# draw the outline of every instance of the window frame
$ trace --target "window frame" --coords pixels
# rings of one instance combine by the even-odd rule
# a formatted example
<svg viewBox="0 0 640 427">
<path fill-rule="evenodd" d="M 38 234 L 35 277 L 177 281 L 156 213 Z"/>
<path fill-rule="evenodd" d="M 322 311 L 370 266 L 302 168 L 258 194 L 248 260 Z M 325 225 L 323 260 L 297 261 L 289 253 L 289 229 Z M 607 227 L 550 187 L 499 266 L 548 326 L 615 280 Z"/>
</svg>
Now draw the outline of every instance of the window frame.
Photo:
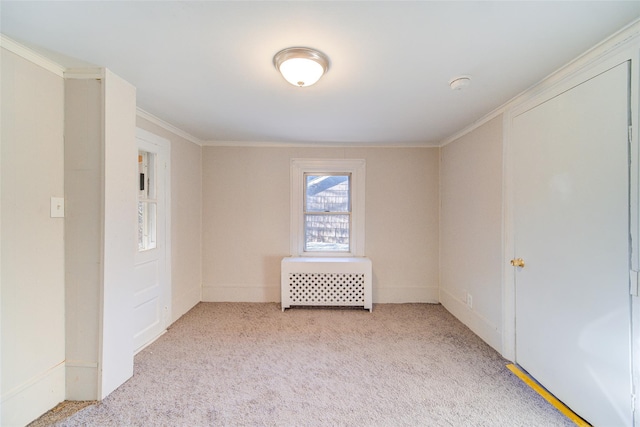
<svg viewBox="0 0 640 427">
<path fill-rule="evenodd" d="M 291 256 L 322 257 L 364 257 L 365 235 L 365 159 L 291 159 L 290 178 L 290 248 Z M 305 251 L 304 208 L 305 198 L 305 174 L 325 174 L 329 175 L 344 174 L 351 174 L 350 192 L 351 212 L 350 245 L 349 251 Z"/>
</svg>

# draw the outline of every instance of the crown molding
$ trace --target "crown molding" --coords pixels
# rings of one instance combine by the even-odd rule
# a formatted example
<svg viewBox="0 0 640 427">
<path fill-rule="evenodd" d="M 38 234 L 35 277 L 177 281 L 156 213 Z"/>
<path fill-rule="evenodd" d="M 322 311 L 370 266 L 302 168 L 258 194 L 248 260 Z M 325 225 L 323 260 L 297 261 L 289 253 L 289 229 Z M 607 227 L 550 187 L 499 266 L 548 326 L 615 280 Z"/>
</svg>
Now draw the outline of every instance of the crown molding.
<svg viewBox="0 0 640 427">
<path fill-rule="evenodd" d="M 136 112 L 138 117 L 142 118 L 160 127 L 197 145 L 201 146 L 205 145 L 205 142 L 194 136 L 163 120 L 144 110 L 137 106 Z"/>
<path fill-rule="evenodd" d="M 640 20 L 639 18 L 602 41 L 565 65 L 514 97 L 505 103 L 459 131 L 440 141 L 438 146 L 442 147 L 471 132 L 494 118 L 516 106 L 563 82 L 587 68 L 596 64 L 620 49 L 624 49 L 640 41 Z"/>
<path fill-rule="evenodd" d="M 102 67 L 78 68 L 66 68 L 48 58 L 21 44 L 1 33 L 0 34 L 0 47 L 5 49 L 47 70 L 62 78 L 77 79 L 102 79 L 105 77 L 106 69 Z M 137 107 L 137 116 L 141 117 L 170 132 L 198 145 L 202 146 L 202 141 L 186 132 L 147 112 Z"/>
<path fill-rule="evenodd" d="M 60 77 L 64 77 L 65 68 L 59 64 L 34 51 L 6 36 L 0 33 L 0 47 L 1 47 L 21 57 L 26 60 L 31 62 L 51 72 Z"/>
<path fill-rule="evenodd" d="M 64 71 L 64 77 L 74 79 L 104 79 L 105 75 L 105 68 L 99 67 L 95 67 L 93 68 L 69 68 Z"/>
<path fill-rule="evenodd" d="M 256 141 L 202 141 L 202 146 L 217 147 L 276 148 L 438 148 L 438 145 L 433 144 L 426 142 L 404 142 L 396 144 L 382 143 L 384 144 L 378 144 L 370 142 L 291 142 Z"/>
</svg>

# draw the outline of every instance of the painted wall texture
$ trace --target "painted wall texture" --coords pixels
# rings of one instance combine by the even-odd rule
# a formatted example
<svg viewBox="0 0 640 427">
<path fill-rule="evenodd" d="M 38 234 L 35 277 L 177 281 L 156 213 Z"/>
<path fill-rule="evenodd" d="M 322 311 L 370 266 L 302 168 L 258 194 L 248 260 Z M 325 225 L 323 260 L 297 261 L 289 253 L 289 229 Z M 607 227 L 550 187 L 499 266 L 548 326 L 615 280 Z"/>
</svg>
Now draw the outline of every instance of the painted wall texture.
<svg viewBox="0 0 640 427">
<path fill-rule="evenodd" d="M 366 160 L 366 218 L 365 253 L 373 262 L 373 302 L 438 302 L 438 203 L 439 148 L 299 148 L 203 147 L 203 301 L 280 301 L 280 260 L 289 255 L 290 162 L 291 158 L 357 158 Z"/>
<path fill-rule="evenodd" d="M 2 48 L 1 53 L 2 74 L 1 159 L 1 313 L 1 333 L 2 367 L 1 371 L 2 425 L 23 425 L 64 399 L 65 319 L 64 218 L 50 218 L 50 198 L 64 196 L 64 142 L 63 138 L 64 82 L 62 77 L 33 64 Z"/>
<path fill-rule="evenodd" d="M 502 114 L 441 149 L 441 167 L 440 184 L 441 198 L 440 241 L 440 300 L 445 307 L 497 350 L 501 350 L 502 318 L 502 204 L 503 172 L 502 145 L 503 137 Z M 467 294 L 472 297 L 472 308 L 467 305 Z"/>
</svg>

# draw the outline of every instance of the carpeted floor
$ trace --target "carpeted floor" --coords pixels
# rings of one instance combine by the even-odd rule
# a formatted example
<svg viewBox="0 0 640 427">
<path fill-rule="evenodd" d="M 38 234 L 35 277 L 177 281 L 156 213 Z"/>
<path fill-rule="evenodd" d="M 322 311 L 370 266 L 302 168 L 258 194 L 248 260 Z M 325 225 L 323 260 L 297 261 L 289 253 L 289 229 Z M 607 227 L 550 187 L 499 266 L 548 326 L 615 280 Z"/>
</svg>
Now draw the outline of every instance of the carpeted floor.
<svg viewBox="0 0 640 427">
<path fill-rule="evenodd" d="M 295 308 L 282 312 L 278 304 L 220 303 L 200 303 L 171 327 L 168 332 L 136 356 L 134 377 L 100 403 L 85 408 L 63 420 L 53 421 L 42 418 L 31 425 L 38 426 L 451 426 L 573 426 L 571 422 L 505 368 L 506 361 L 438 304 L 377 304 L 372 313 L 359 309 Z"/>
</svg>

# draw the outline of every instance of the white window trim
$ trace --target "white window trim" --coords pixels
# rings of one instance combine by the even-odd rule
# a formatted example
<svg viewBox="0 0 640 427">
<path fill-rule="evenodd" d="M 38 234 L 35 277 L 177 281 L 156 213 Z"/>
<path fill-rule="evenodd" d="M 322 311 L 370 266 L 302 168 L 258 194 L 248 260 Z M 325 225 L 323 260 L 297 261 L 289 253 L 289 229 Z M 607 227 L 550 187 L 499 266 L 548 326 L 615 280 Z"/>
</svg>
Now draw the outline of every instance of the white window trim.
<svg viewBox="0 0 640 427">
<path fill-rule="evenodd" d="M 363 257 L 365 244 L 365 160 L 361 159 L 291 159 L 290 178 L 290 251 L 292 256 L 329 257 Z M 351 186 L 352 221 L 351 225 L 350 252 L 304 252 L 304 216 L 303 212 L 304 178 L 304 173 L 350 173 L 352 181 Z"/>
</svg>

